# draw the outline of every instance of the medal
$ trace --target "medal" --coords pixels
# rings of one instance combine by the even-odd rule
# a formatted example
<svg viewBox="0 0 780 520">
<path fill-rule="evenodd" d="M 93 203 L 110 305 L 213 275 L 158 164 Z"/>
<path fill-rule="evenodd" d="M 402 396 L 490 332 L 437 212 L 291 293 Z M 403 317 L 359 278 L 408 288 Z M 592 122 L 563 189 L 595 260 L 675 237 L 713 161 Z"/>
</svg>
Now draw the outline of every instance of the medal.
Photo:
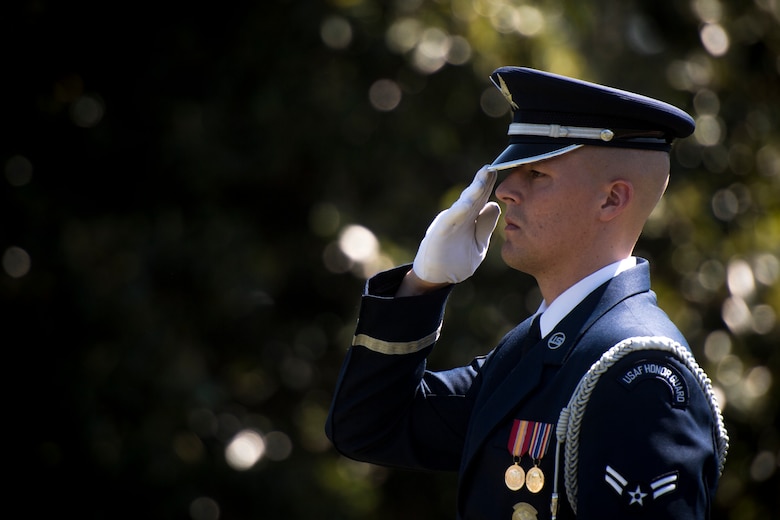
<svg viewBox="0 0 780 520">
<path fill-rule="evenodd" d="M 514 511 L 512 515 L 512 520 L 537 520 L 537 510 L 531 505 L 527 503 L 522 502 L 514 505 L 513 507 Z"/>
<path fill-rule="evenodd" d="M 529 470 L 526 476 L 526 485 L 531 493 L 537 493 L 542 490 L 544 483 L 544 473 L 539 467 L 539 463 L 541 459 L 546 453 L 551 435 L 552 429 L 552 424 L 536 423 L 534 425 L 531 444 L 528 451 L 534 462 L 534 467 Z"/>
<path fill-rule="evenodd" d="M 542 471 L 538 466 L 535 466 L 527 472 L 526 479 L 525 483 L 529 491 L 533 493 L 538 493 L 543 488 L 544 484 L 544 475 Z"/>
<path fill-rule="evenodd" d="M 511 491 L 518 491 L 525 485 L 530 492 L 537 493 L 541 491 L 544 486 L 544 474 L 539 465 L 541 459 L 546 453 L 553 428 L 552 424 L 519 420 L 514 420 L 507 447 L 515 462 L 505 470 L 505 484 Z M 526 473 L 519 463 L 525 453 L 531 455 L 534 466 Z"/>
<path fill-rule="evenodd" d="M 523 421 L 515 420 L 512 429 L 507 446 L 514 459 L 514 464 L 508 467 L 505 473 L 505 483 L 508 488 L 513 491 L 517 491 L 522 488 L 525 483 L 525 472 L 519 464 L 519 461 L 526 452 L 530 444 L 530 439 L 526 434 L 529 425 L 527 421 Z"/>
<path fill-rule="evenodd" d="M 505 483 L 508 488 L 513 491 L 517 491 L 522 488 L 526 480 L 525 472 L 519 464 L 516 461 L 514 464 L 508 467 L 505 473 Z"/>
</svg>

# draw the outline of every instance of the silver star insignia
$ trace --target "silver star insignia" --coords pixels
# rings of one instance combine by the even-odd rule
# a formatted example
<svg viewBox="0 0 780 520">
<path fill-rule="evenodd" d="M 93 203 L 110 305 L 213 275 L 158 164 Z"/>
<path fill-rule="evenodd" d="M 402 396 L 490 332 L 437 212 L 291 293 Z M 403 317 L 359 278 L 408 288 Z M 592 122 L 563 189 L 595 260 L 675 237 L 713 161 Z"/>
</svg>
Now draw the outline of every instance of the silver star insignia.
<svg viewBox="0 0 780 520">
<path fill-rule="evenodd" d="M 638 484 L 635 491 L 629 491 L 629 495 L 631 496 L 631 500 L 629 504 L 630 506 L 637 502 L 641 506 L 643 506 L 643 498 L 648 494 L 642 492 L 640 487 Z"/>
</svg>

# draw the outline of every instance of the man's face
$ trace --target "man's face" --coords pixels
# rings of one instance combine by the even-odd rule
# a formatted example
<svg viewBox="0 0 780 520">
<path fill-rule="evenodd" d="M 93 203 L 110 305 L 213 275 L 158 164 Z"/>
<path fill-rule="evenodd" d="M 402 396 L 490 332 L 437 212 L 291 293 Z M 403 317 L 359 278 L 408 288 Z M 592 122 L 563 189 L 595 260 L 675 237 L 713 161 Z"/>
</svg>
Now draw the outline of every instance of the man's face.
<svg viewBox="0 0 780 520">
<path fill-rule="evenodd" d="M 496 197 L 506 205 L 504 213 L 505 226 L 503 230 L 505 239 L 502 249 L 502 257 L 507 265 L 536 277 L 564 272 L 585 254 L 599 228 L 598 209 L 604 204 L 603 162 L 588 146 L 555 158 L 520 166 L 509 171 L 508 175 L 496 189 Z"/>
</svg>

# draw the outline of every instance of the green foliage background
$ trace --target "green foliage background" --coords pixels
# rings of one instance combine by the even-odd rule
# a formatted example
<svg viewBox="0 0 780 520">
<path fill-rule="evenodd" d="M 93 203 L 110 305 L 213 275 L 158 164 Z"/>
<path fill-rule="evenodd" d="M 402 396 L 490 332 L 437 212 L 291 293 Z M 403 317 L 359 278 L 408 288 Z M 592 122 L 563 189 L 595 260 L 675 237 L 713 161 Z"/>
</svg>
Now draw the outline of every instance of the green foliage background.
<svg viewBox="0 0 780 520">
<path fill-rule="evenodd" d="M 638 91 L 674 103 L 697 117 L 698 132 L 675 147 L 671 187 L 637 251 L 652 260 L 655 288 L 664 307 L 681 327 L 721 395 L 732 448 L 714 509 L 714 519 L 766 519 L 778 510 L 780 332 L 780 5 L 777 0 L 604 1 L 558 0 L 363 0 L 234 2 L 218 4 L 21 0 L 3 14 L 3 166 L 0 294 L 4 312 L 6 446 L 12 462 L 8 497 L 32 518 L 68 513 L 87 518 L 275 519 L 280 518 L 453 518 L 455 476 L 392 471 L 339 458 L 324 437 L 323 424 L 342 357 L 350 342 L 362 283 L 374 268 L 410 261 L 429 221 L 504 147 L 508 117 L 487 76 L 500 65 L 526 65 Z M 538 301 L 531 279 L 505 268 L 493 250 L 477 275 L 454 292 L 433 366 L 459 364 L 488 349 Z M 226 463 L 225 450 L 236 433 L 250 428 L 265 438 L 266 455 L 249 470 L 238 471 Z M 354 224 L 378 238 L 380 263 L 349 260 L 338 240 Z M 372 85 L 390 86 L 385 110 L 372 105 Z"/>
</svg>

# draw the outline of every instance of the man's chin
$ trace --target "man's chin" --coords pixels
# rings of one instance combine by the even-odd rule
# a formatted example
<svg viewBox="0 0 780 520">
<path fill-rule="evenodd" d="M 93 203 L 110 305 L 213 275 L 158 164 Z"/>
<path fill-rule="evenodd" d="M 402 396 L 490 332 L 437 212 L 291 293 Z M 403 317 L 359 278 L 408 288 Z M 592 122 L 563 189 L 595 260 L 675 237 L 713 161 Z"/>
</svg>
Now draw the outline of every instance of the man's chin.
<svg viewBox="0 0 780 520">
<path fill-rule="evenodd" d="M 527 272 L 525 269 L 525 262 L 518 252 L 517 247 L 507 242 L 502 245 L 501 254 L 502 259 L 507 266 L 513 269 L 523 272 Z"/>
</svg>

